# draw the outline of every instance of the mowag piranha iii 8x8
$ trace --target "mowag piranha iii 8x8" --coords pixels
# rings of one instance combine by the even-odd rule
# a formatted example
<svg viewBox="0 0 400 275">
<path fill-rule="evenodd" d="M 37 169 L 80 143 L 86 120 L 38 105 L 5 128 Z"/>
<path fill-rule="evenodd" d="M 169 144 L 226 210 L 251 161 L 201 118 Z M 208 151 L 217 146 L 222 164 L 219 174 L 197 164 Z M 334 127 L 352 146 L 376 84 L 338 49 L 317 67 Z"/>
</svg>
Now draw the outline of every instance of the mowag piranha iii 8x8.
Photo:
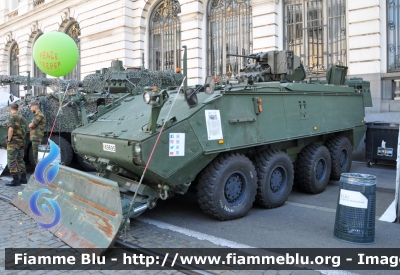
<svg viewBox="0 0 400 275">
<path fill-rule="evenodd" d="M 156 206 L 158 199 L 167 199 L 176 194 L 185 194 L 191 185 L 197 184 L 198 203 L 204 212 L 219 220 L 237 219 L 247 214 L 254 203 L 265 208 L 275 208 L 285 203 L 294 184 L 306 192 L 315 194 L 323 191 L 330 179 L 339 179 L 342 172 L 349 172 L 351 165 L 353 148 L 357 147 L 365 132 L 364 108 L 372 106 L 369 83 L 357 77 L 346 81 L 347 66 L 332 66 L 327 73 L 326 80 L 305 81 L 305 72 L 299 57 L 294 56 L 292 51 L 272 51 L 239 57 L 253 61 L 241 70 L 242 74 L 234 81 L 221 85 L 216 84 L 214 77 L 207 77 L 204 85 L 186 89 L 161 90 L 148 86 L 143 93 L 133 90 L 127 93 L 124 87 L 128 80 L 121 61 L 113 61 L 113 67 L 121 68 L 112 72 L 114 81 L 109 83 L 109 92 L 126 93 L 110 104 L 98 106 L 96 114 L 84 115 L 84 94 L 70 94 L 70 104 L 80 111 L 80 126 L 72 132 L 71 139 L 73 149 L 97 169 L 97 176 L 60 166 L 57 176 L 44 187 L 32 176 L 27 187 L 13 202 L 29 214 L 28 201 L 33 192 L 45 188 L 51 192 L 50 196 L 60 205 L 61 215 L 59 223 L 50 230 L 73 247 L 97 247 L 106 248 L 113 243 L 117 233 L 127 221 Z M 54 214 L 50 211 L 42 217 L 30 215 L 43 223 L 54 220 Z M 39 197 L 37 205 L 45 202 L 45 198 Z"/>
</svg>

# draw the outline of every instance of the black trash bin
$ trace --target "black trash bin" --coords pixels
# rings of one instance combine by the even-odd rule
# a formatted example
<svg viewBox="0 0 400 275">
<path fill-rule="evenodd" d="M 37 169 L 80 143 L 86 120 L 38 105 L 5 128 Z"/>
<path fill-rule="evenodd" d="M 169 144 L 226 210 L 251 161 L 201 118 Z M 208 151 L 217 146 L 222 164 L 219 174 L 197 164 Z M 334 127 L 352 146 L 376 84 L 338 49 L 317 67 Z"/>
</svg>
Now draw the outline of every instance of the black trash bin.
<svg viewBox="0 0 400 275">
<path fill-rule="evenodd" d="M 340 180 L 340 189 L 337 206 L 334 231 L 333 236 L 340 240 L 353 243 L 370 244 L 375 242 L 375 223 L 376 201 L 376 176 L 366 174 L 350 173 L 342 173 Z"/>
<path fill-rule="evenodd" d="M 395 123 L 371 122 L 373 123 L 367 123 L 367 127 L 365 145 L 365 154 L 367 161 L 367 165 L 371 166 L 372 163 L 376 163 L 378 160 L 393 161 L 395 162 L 397 158 L 397 146 L 399 130 L 399 124 Z"/>
</svg>

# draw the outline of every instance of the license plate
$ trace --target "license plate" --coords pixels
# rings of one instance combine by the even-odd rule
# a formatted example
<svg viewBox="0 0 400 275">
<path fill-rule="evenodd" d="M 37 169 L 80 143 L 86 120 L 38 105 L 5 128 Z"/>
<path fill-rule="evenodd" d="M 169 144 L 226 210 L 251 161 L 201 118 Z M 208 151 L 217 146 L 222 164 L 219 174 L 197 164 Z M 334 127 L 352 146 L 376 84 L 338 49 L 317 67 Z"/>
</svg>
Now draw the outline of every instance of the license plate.
<svg viewBox="0 0 400 275">
<path fill-rule="evenodd" d="M 116 152 L 116 148 L 115 144 L 113 144 L 103 143 L 103 150 L 105 151 L 112 152 Z"/>
</svg>

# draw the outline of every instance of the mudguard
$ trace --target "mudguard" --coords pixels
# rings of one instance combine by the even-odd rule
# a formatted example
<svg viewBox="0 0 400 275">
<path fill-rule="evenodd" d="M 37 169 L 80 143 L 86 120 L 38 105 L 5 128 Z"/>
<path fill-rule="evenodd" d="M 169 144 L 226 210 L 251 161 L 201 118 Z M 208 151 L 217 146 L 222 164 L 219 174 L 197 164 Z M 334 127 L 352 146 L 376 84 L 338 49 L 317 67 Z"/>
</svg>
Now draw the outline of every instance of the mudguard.
<svg viewBox="0 0 400 275">
<path fill-rule="evenodd" d="M 74 248 L 101 248 L 105 250 L 113 244 L 115 240 L 123 218 L 122 214 L 121 199 L 118 186 L 116 182 L 61 165 L 60 164 L 58 173 L 53 180 L 45 185 L 39 182 L 36 178 L 39 175 L 33 174 L 29 179 L 27 187 L 11 202 L 17 207 L 34 219 L 40 226 L 47 229 L 70 246 Z M 51 168 L 47 170 L 49 174 Z"/>
</svg>

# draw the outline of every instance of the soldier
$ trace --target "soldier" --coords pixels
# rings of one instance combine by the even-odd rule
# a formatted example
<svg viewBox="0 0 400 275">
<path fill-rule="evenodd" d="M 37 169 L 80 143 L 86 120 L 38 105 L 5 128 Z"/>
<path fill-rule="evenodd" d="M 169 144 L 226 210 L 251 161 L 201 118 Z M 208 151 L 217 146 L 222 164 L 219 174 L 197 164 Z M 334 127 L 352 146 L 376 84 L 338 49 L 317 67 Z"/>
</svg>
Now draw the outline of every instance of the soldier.
<svg viewBox="0 0 400 275">
<path fill-rule="evenodd" d="M 44 116 L 40 111 L 40 106 L 39 102 L 31 102 L 30 107 L 31 110 L 34 115 L 33 119 L 29 125 L 30 131 L 30 138 L 32 146 L 33 156 L 36 165 L 38 162 L 38 150 L 39 144 L 41 144 L 44 133 L 46 121 Z"/>
<path fill-rule="evenodd" d="M 25 140 L 26 130 L 26 119 L 18 113 L 18 106 L 15 102 L 10 105 L 10 116 L 8 121 L 7 152 L 7 161 L 10 172 L 13 177 L 13 180 L 5 185 L 10 186 L 17 186 L 21 185 L 20 174 L 24 176 L 25 181 L 21 182 L 26 184 L 26 173 L 24 159 Z"/>
</svg>

